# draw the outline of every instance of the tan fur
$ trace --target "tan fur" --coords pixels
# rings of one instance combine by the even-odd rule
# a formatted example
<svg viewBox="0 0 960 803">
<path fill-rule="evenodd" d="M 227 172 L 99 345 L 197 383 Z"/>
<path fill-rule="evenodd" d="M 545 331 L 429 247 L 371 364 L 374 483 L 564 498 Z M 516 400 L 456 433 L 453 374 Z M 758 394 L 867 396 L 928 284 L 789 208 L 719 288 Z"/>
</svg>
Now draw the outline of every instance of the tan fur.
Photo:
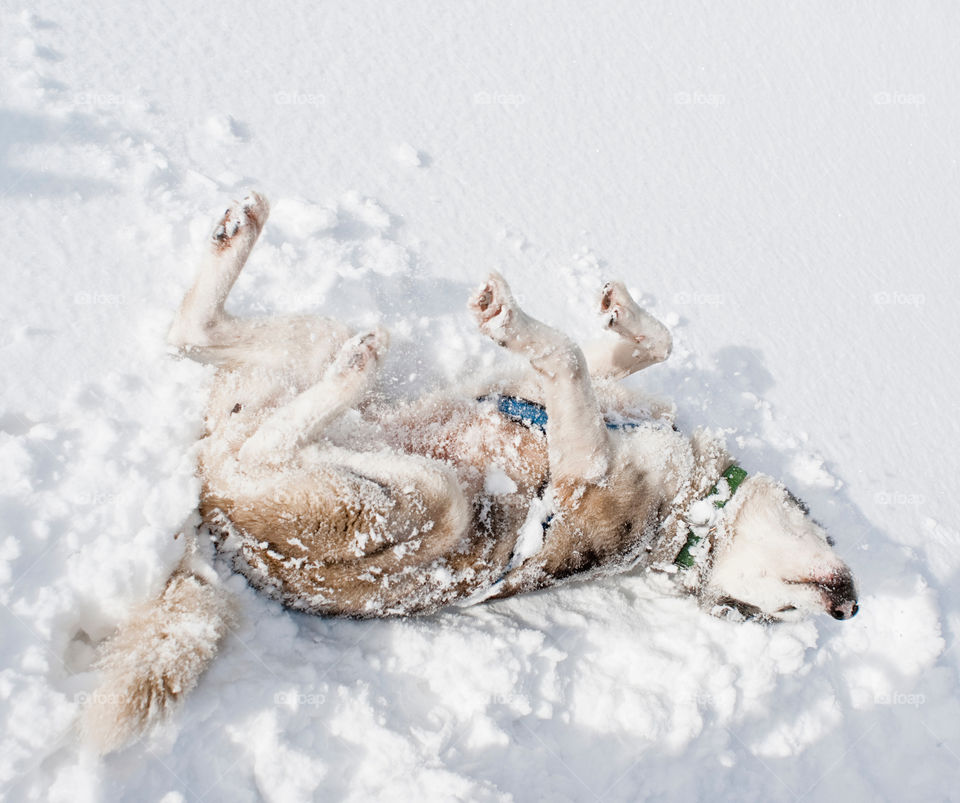
<svg viewBox="0 0 960 803">
<path fill-rule="evenodd" d="M 267 201 L 255 194 L 230 209 L 215 231 L 209 253 L 171 328 L 169 340 L 192 358 L 217 365 L 200 451 L 201 513 L 219 549 L 255 587 L 295 609 L 320 614 L 362 617 L 422 614 L 447 605 L 507 597 L 591 574 L 621 572 L 638 565 L 678 572 L 674 560 L 688 540 L 688 510 L 709 492 L 732 461 L 720 441 L 703 432 L 687 439 L 672 426 L 672 410 L 608 383 L 667 358 L 672 345 L 668 330 L 636 304 L 619 282 L 604 286 L 599 305 L 608 332 L 584 351 L 567 337 L 524 313 L 501 276 L 493 273 L 468 304 L 481 332 L 528 361 L 524 375 L 461 393 L 447 392 L 402 405 L 387 405 L 369 395 L 389 337 L 381 329 L 354 335 L 341 323 L 301 317 L 238 321 L 224 313 L 224 303 L 268 215 Z M 717 608 L 755 610 L 774 619 L 796 610 L 827 610 L 840 619 L 856 614 L 856 590 L 848 568 L 829 550 L 825 533 L 806 518 L 781 487 L 758 476 L 749 479 L 730 523 L 721 518 L 697 547 L 696 565 L 683 572 L 679 586 Z M 101 663 L 103 684 L 85 715 L 84 731 L 102 750 L 117 747 L 152 725 L 195 684 L 232 619 L 213 581 L 188 558 L 157 600 L 137 615 L 107 644 Z M 544 432 L 509 419 L 489 400 L 502 392 L 544 405 L 549 419 Z M 607 428 L 608 417 L 630 419 L 630 427 Z M 782 550 L 795 551 L 795 560 L 780 560 Z M 724 603 L 731 587 L 742 597 Z M 738 541 L 733 537 L 738 526 L 748 533 Z"/>
<path fill-rule="evenodd" d="M 170 578 L 160 596 L 138 611 L 102 648 L 97 667 L 101 675 L 100 686 L 90 696 L 80 723 L 84 739 L 103 754 L 124 746 L 162 719 L 193 688 L 215 654 L 219 643 L 234 621 L 234 614 L 229 600 L 213 582 L 192 571 L 185 562 Z"/>
<path fill-rule="evenodd" d="M 422 613 L 495 587 L 499 597 L 547 586 L 586 571 L 620 570 L 649 552 L 661 519 L 692 466 L 676 467 L 672 476 L 638 467 L 634 446 L 645 436 L 662 454 L 690 452 L 687 440 L 672 430 L 662 407 L 647 412 L 650 424 L 643 432 L 607 431 L 584 353 L 564 335 L 525 315 L 514 303 L 505 284 L 497 277 L 471 302 L 483 330 L 503 346 L 528 356 L 532 371 L 512 382 L 515 394 L 548 405 L 550 423 L 547 435 L 505 418 L 490 404 L 444 392 L 403 406 L 367 409 L 368 428 L 356 420 L 346 434 L 331 426 L 342 409 L 361 402 L 379 355 L 377 339 L 351 338 L 336 324 L 325 337 L 302 338 L 303 320 L 250 324 L 253 334 L 241 335 L 244 323 L 221 317 L 222 304 L 212 304 L 207 323 L 175 324 L 174 331 L 197 329 L 220 333 L 203 344 L 204 357 L 221 361 L 207 417 L 208 433 L 200 453 L 204 485 L 200 510 L 222 549 L 254 586 L 297 609 L 330 615 L 369 616 Z M 607 285 L 600 301 L 614 334 L 593 349 L 598 376 L 623 376 L 667 357 L 671 342 L 665 328 L 633 302 L 622 285 Z M 541 549 L 527 560 L 513 560 L 518 536 L 532 501 L 549 488 L 556 506 Z M 629 394 L 608 384 L 602 393 L 607 409 L 625 412 L 639 405 Z M 234 255 L 221 256 L 223 276 L 234 276 L 248 246 L 244 239 Z M 507 478 L 515 490 L 507 495 L 486 492 L 489 471 Z M 303 439 L 303 432 L 320 428 L 323 424 L 323 440 Z M 481 389 L 482 396 L 505 388 Z M 269 356 L 284 356 L 272 367 Z"/>
</svg>

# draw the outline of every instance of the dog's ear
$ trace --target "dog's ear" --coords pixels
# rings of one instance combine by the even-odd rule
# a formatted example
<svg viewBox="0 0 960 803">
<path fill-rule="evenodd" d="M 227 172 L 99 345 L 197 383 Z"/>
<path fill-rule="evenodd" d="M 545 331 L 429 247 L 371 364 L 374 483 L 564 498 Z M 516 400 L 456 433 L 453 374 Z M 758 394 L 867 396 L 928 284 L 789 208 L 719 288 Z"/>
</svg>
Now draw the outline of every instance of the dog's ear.
<svg viewBox="0 0 960 803">
<path fill-rule="evenodd" d="M 810 508 L 805 502 L 784 486 L 784 490 L 789 500 L 793 502 L 801 511 L 805 515 L 810 515 Z"/>
<path fill-rule="evenodd" d="M 822 528 L 823 526 L 818 520 L 813 518 L 809 507 L 804 500 L 800 498 L 787 488 L 784 488 L 787 498 L 791 502 L 806 516 L 812 520 L 816 524 Z M 835 547 L 835 539 L 829 535 L 825 535 L 826 541 L 829 546 Z"/>
<path fill-rule="evenodd" d="M 727 596 L 713 598 L 709 607 L 709 612 L 716 617 L 738 622 L 757 620 L 763 620 L 765 617 L 761 608 Z"/>
<path fill-rule="evenodd" d="M 714 617 L 736 622 L 742 622 L 756 618 L 761 612 L 759 608 L 718 592 L 714 589 L 703 588 L 698 596 L 697 601 L 700 608 Z"/>
</svg>

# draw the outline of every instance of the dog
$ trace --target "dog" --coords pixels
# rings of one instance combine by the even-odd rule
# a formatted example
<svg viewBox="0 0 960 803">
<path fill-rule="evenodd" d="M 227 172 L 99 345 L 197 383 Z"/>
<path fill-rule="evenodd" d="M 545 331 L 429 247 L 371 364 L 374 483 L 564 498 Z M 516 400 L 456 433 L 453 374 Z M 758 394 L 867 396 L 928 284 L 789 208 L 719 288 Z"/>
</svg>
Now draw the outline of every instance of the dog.
<svg viewBox="0 0 960 803">
<path fill-rule="evenodd" d="M 779 622 L 822 611 L 842 620 L 857 614 L 857 591 L 850 569 L 832 550 L 832 541 L 800 501 L 767 475 L 747 475 L 711 432 L 682 435 L 666 409 L 626 392 L 616 381 L 668 358 L 673 344 L 667 328 L 635 303 L 621 282 L 604 285 L 598 305 L 607 333 L 583 347 L 522 311 L 502 276 L 492 273 L 467 304 L 481 332 L 527 364 L 521 375 L 459 392 L 447 391 L 404 404 L 387 402 L 372 391 L 389 339 L 382 329 L 356 333 L 340 322 L 309 317 L 234 318 L 224 312 L 224 303 L 269 215 L 267 200 L 255 192 L 229 208 L 214 229 L 207 253 L 167 337 L 179 354 L 217 366 L 199 452 L 200 512 L 219 552 L 256 588 L 294 610 L 327 616 L 370 617 L 407 616 L 534 591 L 567 581 L 643 568 L 673 577 L 677 588 L 714 614 Z M 233 621 L 233 612 L 213 570 L 200 556 L 194 538 L 160 596 L 140 611 L 105 645 L 99 664 L 103 682 L 82 720 L 86 737 L 104 752 L 124 746 L 161 719 L 198 680 Z"/>
</svg>

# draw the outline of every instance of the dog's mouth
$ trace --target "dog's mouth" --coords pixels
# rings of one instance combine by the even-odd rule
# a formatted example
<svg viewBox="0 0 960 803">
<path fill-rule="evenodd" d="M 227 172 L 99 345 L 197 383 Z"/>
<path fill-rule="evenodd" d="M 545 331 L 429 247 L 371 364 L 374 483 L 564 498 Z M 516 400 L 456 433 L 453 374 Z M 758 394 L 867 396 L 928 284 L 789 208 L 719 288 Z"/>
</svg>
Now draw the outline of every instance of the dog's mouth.
<svg viewBox="0 0 960 803">
<path fill-rule="evenodd" d="M 841 621 L 849 619 L 856 615 L 859 609 L 855 583 L 849 570 L 840 570 L 824 579 L 808 579 L 788 580 L 788 584 L 809 586 L 820 592 L 825 611 L 835 619 Z"/>
<path fill-rule="evenodd" d="M 859 610 L 855 587 L 849 574 L 831 578 L 827 581 L 819 580 L 790 580 L 787 584 L 809 586 L 819 591 L 822 599 L 823 611 L 840 621 L 851 619 Z M 787 604 L 771 612 L 766 612 L 758 606 L 730 597 L 723 597 L 715 601 L 721 616 L 729 616 L 741 620 L 770 623 L 781 621 L 791 621 L 803 612 L 797 605 Z"/>
<path fill-rule="evenodd" d="M 736 599 L 731 597 L 722 597 L 716 600 L 716 606 L 718 606 L 721 616 L 736 618 L 749 621 L 771 621 L 772 617 L 764 613 L 760 607 Z"/>
<path fill-rule="evenodd" d="M 716 601 L 726 616 L 736 618 L 743 621 L 749 621 L 764 624 L 774 624 L 797 619 L 802 617 L 801 609 L 793 605 L 786 605 L 769 613 L 754 605 L 727 597 Z"/>
</svg>

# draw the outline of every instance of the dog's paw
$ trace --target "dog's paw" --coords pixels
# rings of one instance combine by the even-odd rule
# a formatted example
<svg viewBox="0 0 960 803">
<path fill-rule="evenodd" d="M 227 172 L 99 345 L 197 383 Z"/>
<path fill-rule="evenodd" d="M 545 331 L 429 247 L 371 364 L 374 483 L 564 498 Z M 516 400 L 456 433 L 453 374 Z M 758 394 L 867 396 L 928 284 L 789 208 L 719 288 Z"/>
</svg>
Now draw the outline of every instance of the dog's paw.
<svg viewBox="0 0 960 803">
<path fill-rule="evenodd" d="M 250 245 L 256 240 L 269 215 L 269 205 L 265 197 L 252 190 L 242 201 L 233 203 L 226 211 L 214 230 L 212 237 L 212 244 L 217 252 L 225 251 L 234 243 L 240 240 L 248 241 Z"/>
<path fill-rule="evenodd" d="M 609 282 L 604 286 L 600 299 L 600 312 L 607 327 L 631 343 L 638 344 L 634 352 L 638 364 L 647 365 L 664 361 L 672 351 L 672 338 L 667 328 L 651 314 L 639 306 L 633 299 L 622 282 Z"/>
<path fill-rule="evenodd" d="M 345 342 L 330 367 L 330 372 L 337 376 L 342 377 L 352 374 L 362 374 L 374 369 L 381 363 L 389 345 L 389 333 L 384 329 L 378 326 L 376 329 L 356 335 Z"/>
<path fill-rule="evenodd" d="M 504 346 L 517 317 L 517 308 L 507 283 L 499 273 L 492 272 L 485 283 L 470 298 L 468 305 L 475 318 L 480 330 Z"/>
<path fill-rule="evenodd" d="M 600 299 L 600 312 L 604 319 L 607 327 L 621 335 L 639 343 L 647 337 L 640 330 L 643 312 L 633 299 L 622 282 L 607 282 L 603 288 Z"/>
</svg>

